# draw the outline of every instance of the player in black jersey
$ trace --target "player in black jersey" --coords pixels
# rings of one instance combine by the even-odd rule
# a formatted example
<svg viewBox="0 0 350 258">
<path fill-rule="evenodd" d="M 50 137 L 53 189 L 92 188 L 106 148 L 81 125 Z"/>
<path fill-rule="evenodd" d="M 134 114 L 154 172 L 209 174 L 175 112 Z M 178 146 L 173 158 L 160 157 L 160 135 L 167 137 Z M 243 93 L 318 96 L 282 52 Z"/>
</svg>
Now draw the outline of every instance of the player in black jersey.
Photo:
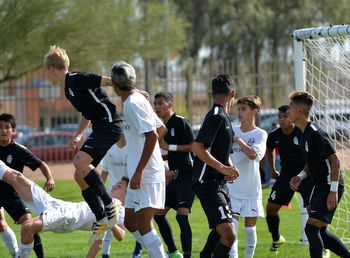
<svg viewBox="0 0 350 258">
<path fill-rule="evenodd" d="M 81 72 L 69 72 L 69 58 L 65 50 L 55 46 L 51 46 L 44 58 L 44 65 L 49 79 L 53 84 L 57 84 L 64 88 L 66 97 L 76 109 L 82 115 L 79 127 L 76 133 L 76 137 L 71 141 L 71 149 L 77 148 L 77 143 L 81 140 L 82 132 L 92 123 L 92 132 L 74 158 L 74 165 L 76 169 L 74 177 L 82 191 L 82 195 L 96 217 L 97 222 L 93 230 L 92 242 L 97 239 L 103 236 L 105 230 L 112 227 L 115 223 L 115 205 L 111 197 L 107 191 L 96 167 L 112 145 L 118 141 L 121 134 L 121 120 L 116 111 L 116 108 L 107 95 L 105 90 L 100 87 L 103 85 L 110 86 L 112 85 L 110 77 L 102 76 Z"/>
<path fill-rule="evenodd" d="M 305 166 L 305 159 L 299 144 L 299 139 L 301 135 L 301 131 L 290 122 L 287 112 L 289 108 L 288 104 L 278 107 L 278 122 L 280 126 L 268 134 L 267 144 L 266 157 L 271 170 L 272 176 L 277 179 L 271 190 L 266 208 L 266 219 L 269 230 L 272 236 L 273 243 L 270 251 L 277 255 L 278 249 L 285 241 L 284 237 L 279 234 L 279 226 L 280 220 L 279 215 L 279 211 L 282 205 L 288 205 L 294 195 L 294 191 L 290 188 L 289 184 L 292 177 L 297 175 Z M 311 177 L 307 177 L 300 185 L 298 189 L 302 196 L 304 207 L 309 206 L 309 200 L 313 186 Z M 278 150 L 281 160 L 281 172 L 276 171 L 275 162 L 275 157 L 274 152 L 276 148 Z"/>
<path fill-rule="evenodd" d="M 204 248 L 200 253 L 200 258 L 209 257 L 229 257 L 229 252 L 234 241 L 236 235 L 234 227 L 232 223 L 232 215 L 229 206 L 229 197 L 226 182 L 235 180 L 239 175 L 238 171 L 229 160 L 229 155 L 232 148 L 233 136 L 233 132 L 230 119 L 228 113 L 233 104 L 236 92 L 233 88 L 233 82 L 229 75 L 222 74 L 213 79 L 212 84 L 212 95 L 214 103 L 212 108 L 205 117 L 197 137 L 192 146 L 192 150 L 196 157 L 194 163 L 194 173 L 192 182 L 195 193 L 199 199 L 208 219 L 209 227 L 211 230 Z"/>
<path fill-rule="evenodd" d="M 188 216 L 194 200 L 194 193 L 191 187 L 191 181 L 193 170 L 191 151 L 192 143 L 194 140 L 194 133 L 189 123 L 185 118 L 178 115 L 173 111 L 173 95 L 168 92 L 158 92 L 154 98 L 154 107 L 157 114 L 163 121 L 167 128 L 167 132 L 165 136 L 160 142 L 160 147 L 168 152 L 168 163 L 170 171 L 174 172 L 172 179 L 166 187 L 166 194 L 165 209 L 157 211 L 154 218 L 158 225 L 164 241 L 168 247 L 169 257 L 182 257 L 181 253 L 177 250 L 169 222 L 165 216 L 171 207 L 177 211 L 176 219 L 180 227 L 183 257 L 187 258 L 191 257 L 192 243 L 192 231 L 188 220 Z"/>
<path fill-rule="evenodd" d="M 350 253 L 348 249 L 337 236 L 331 233 L 327 230 L 327 226 L 331 223 L 334 213 L 344 191 L 344 181 L 342 172 L 340 170 L 340 162 L 333 144 L 327 134 L 310 121 L 310 111 L 313 105 L 314 97 L 307 92 L 293 92 L 290 96 L 289 115 L 290 121 L 294 123 L 302 132 L 300 144 L 306 159 L 306 165 L 302 171 L 296 176 L 291 179 L 290 184 L 291 188 L 296 191 L 304 179 L 310 175 L 312 176 L 314 186 L 311 197 L 309 218 L 305 227 L 305 231 L 309 242 L 309 250 L 311 258 L 322 257 L 323 248 L 327 248 L 340 257 L 350 257 Z"/>
<path fill-rule="evenodd" d="M 28 149 L 12 140 L 12 136 L 15 134 L 16 120 L 12 114 L 4 113 L 0 115 L 0 159 L 9 167 L 23 173 L 24 165 L 34 171 L 39 168 L 46 179 L 45 185 L 44 186 L 45 190 L 50 191 L 54 189 L 55 183 L 50 170 L 47 164 L 32 154 Z M 25 207 L 16 191 L 8 184 L 0 180 L 0 209 L 2 206 L 16 223 L 22 224 L 32 218 L 28 208 Z M 6 247 L 11 250 L 12 255 L 15 250 L 17 245 L 15 235 L 11 234 L 11 230 L 7 227 L 0 226 L 0 233 L 5 241 Z M 31 245 L 36 253 L 37 257 L 44 257 L 41 241 L 39 234 L 34 234 L 34 241 Z M 6 225 L 5 217 L 0 213 L 0 225 Z"/>
</svg>

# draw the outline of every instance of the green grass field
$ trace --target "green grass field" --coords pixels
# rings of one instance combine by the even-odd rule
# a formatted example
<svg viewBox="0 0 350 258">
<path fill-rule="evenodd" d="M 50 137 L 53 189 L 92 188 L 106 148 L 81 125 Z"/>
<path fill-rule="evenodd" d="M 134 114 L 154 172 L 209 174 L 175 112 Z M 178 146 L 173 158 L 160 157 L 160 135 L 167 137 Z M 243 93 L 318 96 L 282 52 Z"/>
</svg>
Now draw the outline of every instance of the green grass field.
<svg viewBox="0 0 350 258">
<path fill-rule="evenodd" d="M 84 257 L 90 247 L 87 242 L 90 236 L 90 232 L 79 231 L 67 234 L 54 233 L 48 232 L 42 233 L 41 236 L 44 246 L 45 258 L 51 258 L 58 257 L 63 258 Z M 280 231 L 287 241 L 285 245 L 279 249 L 279 257 L 301 258 L 308 257 L 308 248 L 299 244 L 300 234 L 300 221 L 298 205 L 296 198 L 294 198 L 291 205 L 291 209 L 282 209 L 280 214 L 281 220 Z M 198 254 L 205 242 L 209 231 L 207 221 L 198 200 L 195 201 L 190 218 L 193 234 L 193 257 L 199 257 Z M 56 181 L 56 188 L 52 194 L 55 197 L 70 201 L 81 201 L 82 199 L 80 192 L 74 181 Z M 257 226 L 258 241 L 255 256 L 258 258 L 268 257 L 268 250 L 271 243 L 271 237 L 264 218 L 259 218 Z M 127 233 L 125 239 L 120 242 L 113 240 L 111 251 L 111 257 L 130 257 L 134 246 L 134 240 L 131 234 Z M 179 236 L 179 228 L 175 219 L 175 213 L 172 211 L 167 215 L 171 223 L 175 239 L 178 247 L 181 248 Z M 244 236 L 243 225 L 239 229 L 239 251 L 242 257 L 244 253 Z M 20 229 L 19 225 L 14 225 L 9 217 L 7 217 L 8 223 L 14 230 L 18 238 Z M 5 248 L 0 239 L 0 258 L 9 257 Z M 269 192 L 269 188 L 263 190 L 264 199 L 263 202 L 265 206 L 267 196 Z M 35 257 L 34 251 L 30 257 Z"/>
</svg>

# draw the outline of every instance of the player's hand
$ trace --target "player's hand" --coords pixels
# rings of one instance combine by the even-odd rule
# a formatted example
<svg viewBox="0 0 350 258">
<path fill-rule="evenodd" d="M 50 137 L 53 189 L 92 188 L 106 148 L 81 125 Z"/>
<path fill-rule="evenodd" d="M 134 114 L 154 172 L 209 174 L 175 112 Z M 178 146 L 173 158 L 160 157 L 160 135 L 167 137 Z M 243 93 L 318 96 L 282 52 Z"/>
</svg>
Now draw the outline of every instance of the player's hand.
<svg viewBox="0 0 350 258">
<path fill-rule="evenodd" d="M 171 170 L 169 170 L 165 172 L 166 185 L 168 185 L 173 178 L 175 174 L 175 172 Z"/>
<path fill-rule="evenodd" d="M 70 151 L 75 151 L 77 148 L 78 143 L 80 142 L 81 138 L 80 136 L 76 136 L 71 140 L 70 145 L 69 147 Z"/>
<path fill-rule="evenodd" d="M 295 175 L 292 179 L 291 177 L 290 183 L 290 187 L 293 191 L 297 191 L 299 186 L 301 182 L 301 181 L 300 177 L 296 176 Z"/>
<path fill-rule="evenodd" d="M 272 170 L 271 176 L 273 179 L 277 179 L 280 175 L 280 172 L 276 170 Z"/>
<path fill-rule="evenodd" d="M 338 194 L 339 193 L 335 192 L 330 191 L 327 198 L 327 209 L 331 211 L 332 210 L 336 209 L 336 208 L 338 204 Z"/>
<path fill-rule="evenodd" d="M 51 178 L 47 180 L 44 185 L 44 190 L 48 192 L 52 191 L 55 187 L 55 183 L 53 178 Z"/>
<path fill-rule="evenodd" d="M 238 169 L 234 166 L 224 166 L 224 168 L 220 171 L 224 176 L 225 181 L 232 182 L 238 178 L 239 177 L 239 173 Z"/>
<path fill-rule="evenodd" d="M 136 170 L 133 176 L 130 181 L 130 188 L 136 190 L 134 189 L 139 189 L 141 184 L 142 176 L 142 172 L 138 172 Z"/>
</svg>

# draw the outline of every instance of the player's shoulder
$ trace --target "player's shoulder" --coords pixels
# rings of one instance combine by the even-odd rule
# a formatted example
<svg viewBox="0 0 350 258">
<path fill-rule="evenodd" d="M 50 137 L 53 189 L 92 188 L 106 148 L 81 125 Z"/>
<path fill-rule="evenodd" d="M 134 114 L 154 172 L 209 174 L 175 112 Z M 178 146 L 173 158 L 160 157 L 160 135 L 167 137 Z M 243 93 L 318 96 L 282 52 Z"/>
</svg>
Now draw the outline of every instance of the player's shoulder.
<svg viewBox="0 0 350 258">
<path fill-rule="evenodd" d="M 12 143 L 11 142 L 10 148 L 15 149 L 13 150 L 24 151 L 29 151 L 26 146 L 23 145 L 15 141 Z"/>
</svg>

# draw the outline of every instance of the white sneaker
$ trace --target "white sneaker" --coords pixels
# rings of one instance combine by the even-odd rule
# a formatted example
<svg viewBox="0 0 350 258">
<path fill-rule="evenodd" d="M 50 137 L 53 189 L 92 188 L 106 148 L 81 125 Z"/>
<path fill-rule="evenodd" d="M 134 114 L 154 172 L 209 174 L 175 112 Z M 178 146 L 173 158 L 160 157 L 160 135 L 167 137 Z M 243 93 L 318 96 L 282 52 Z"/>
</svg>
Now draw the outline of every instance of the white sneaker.
<svg viewBox="0 0 350 258">
<path fill-rule="evenodd" d="M 119 216 L 119 210 L 121 206 L 121 204 L 120 200 L 116 199 L 113 199 L 112 203 L 105 207 L 105 210 L 108 221 L 107 220 L 107 225 L 108 229 L 110 229 L 114 227 L 117 224 Z"/>
<path fill-rule="evenodd" d="M 108 223 L 107 217 L 104 218 L 98 221 L 93 223 L 92 230 L 92 235 L 89 240 L 89 244 L 91 244 L 95 242 L 97 240 L 101 240 L 104 238 L 105 232 L 106 232 L 108 228 L 107 227 L 107 221 Z"/>
</svg>

